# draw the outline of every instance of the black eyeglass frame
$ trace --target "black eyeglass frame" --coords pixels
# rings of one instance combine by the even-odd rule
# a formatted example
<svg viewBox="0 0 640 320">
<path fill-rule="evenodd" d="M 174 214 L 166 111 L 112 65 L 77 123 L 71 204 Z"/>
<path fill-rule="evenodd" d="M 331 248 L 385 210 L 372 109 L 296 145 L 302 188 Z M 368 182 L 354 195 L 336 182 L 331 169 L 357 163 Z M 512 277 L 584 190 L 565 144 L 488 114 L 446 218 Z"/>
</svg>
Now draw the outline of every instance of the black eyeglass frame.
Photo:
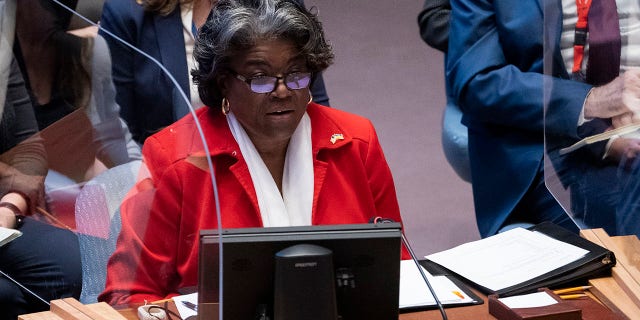
<svg viewBox="0 0 640 320">
<path fill-rule="evenodd" d="M 285 74 L 281 76 L 259 76 L 247 78 L 234 71 L 230 69 L 229 72 L 235 76 L 238 80 L 242 81 L 247 84 L 252 92 L 260 94 L 265 93 L 271 93 L 275 91 L 281 79 L 287 89 L 292 90 L 299 90 L 309 88 L 311 84 L 313 74 L 310 72 L 298 72 L 298 71 Z M 266 78 L 275 79 L 275 81 L 273 84 L 273 88 L 269 91 L 256 91 L 252 85 L 252 81 L 258 79 L 264 79 Z M 287 82 L 287 78 L 293 75 L 303 75 L 302 79 L 306 74 L 309 80 L 305 86 L 298 88 L 291 88 Z"/>
</svg>

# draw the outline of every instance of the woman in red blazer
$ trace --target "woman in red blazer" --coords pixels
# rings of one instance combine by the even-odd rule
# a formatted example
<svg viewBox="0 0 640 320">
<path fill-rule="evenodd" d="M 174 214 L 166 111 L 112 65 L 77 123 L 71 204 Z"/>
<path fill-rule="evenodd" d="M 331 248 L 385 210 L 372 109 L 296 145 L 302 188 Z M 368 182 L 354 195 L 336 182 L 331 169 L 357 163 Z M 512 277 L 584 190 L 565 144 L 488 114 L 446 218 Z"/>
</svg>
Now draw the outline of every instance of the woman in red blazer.
<svg viewBox="0 0 640 320">
<path fill-rule="evenodd" d="M 151 177 L 138 184 L 137 193 L 122 205 L 122 229 L 116 250 L 109 262 L 106 289 L 98 298 L 113 305 L 157 300 L 179 295 L 179 289 L 196 286 L 199 230 L 218 228 L 213 182 L 218 186 L 221 228 L 364 223 L 377 216 L 401 221 L 393 180 L 371 121 L 362 117 L 313 103 L 308 89 L 313 75 L 322 71 L 332 63 L 333 55 L 316 17 L 294 2 L 278 0 L 259 1 L 264 5 L 258 7 L 251 1 L 219 1 L 212 16 L 200 31 L 195 52 L 199 67 L 193 74 L 203 102 L 211 108 L 202 108 L 149 138 L 142 151 Z M 199 137 L 198 122 L 206 139 L 206 148 Z M 214 175 L 209 171 L 208 158 L 213 163 Z"/>
</svg>

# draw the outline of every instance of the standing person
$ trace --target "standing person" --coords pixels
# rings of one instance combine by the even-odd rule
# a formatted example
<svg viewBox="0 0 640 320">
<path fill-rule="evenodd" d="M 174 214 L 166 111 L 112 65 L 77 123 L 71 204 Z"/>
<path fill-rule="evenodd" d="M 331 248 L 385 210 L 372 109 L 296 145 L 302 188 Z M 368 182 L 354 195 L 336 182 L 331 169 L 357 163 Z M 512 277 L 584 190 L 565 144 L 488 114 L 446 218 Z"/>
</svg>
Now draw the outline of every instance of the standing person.
<svg viewBox="0 0 640 320">
<path fill-rule="evenodd" d="M 560 33 L 566 26 L 572 33 L 570 12 L 563 9 L 575 0 L 521 1 L 516 5 L 510 1 L 466 0 L 452 0 L 450 35 L 449 44 L 446 65 L 447 88 L 463 110 L 463 123 L 469 128 L 469 147 L 476 214 L 481 235 L 485 236 L 493 234 L 506 224 L 515 220 L 535 223 L 548 220 L 575 231 L 576 227 L 545 185 L 544 148 L 545 132 L 577 140 L 583 137 L 582 131 L 594 131 L 603 121 L 619 119 L 635 113 L 640 104 L 628 104 L 638 96 L 637 87 L 624 86 L 636 80 L 639 71 L 633 71 L 617 78 L 611 83 L 595 87 L 590 84 L 570 79 L 567 69 L 554 67 L 549 75 L 545 75 L 545 52 L 554 54 L 548 62 L 562 61 Z M 548 5 L 553 5 L 552 11 L 560 20 L 551 19 L 555 27 L 548 29 Z M 604 154 L 603 147 L 598 150 L 592 149 L 600 160 Z M 545 101 L 545 88 L 553 88 L 552 95 Z M 553 112 L 545 123 L 544 111 L 545 107 Z M 592 121 L 581 122 L 581 115 Z M 615 145 L 614 149 L 626 147 Z"/>
<path fill-rule="evenodd" d="M 162 299 L 178 295 L 181 289 L 197 285 L 198 235 L 200 230 L 218 228 L 212 180 L 204 157 L 210 157 L 214 168 L 219 194 L 221 228 L 367 223 L 373 217 L 382 216 L 401 221 L 392 175 L 371 122 L 362 117 L 315 103 L 311 100 L 309 86 L 313 75 L 323 71 L 332 63 L 333 55 L 317 17 L 295 2 L 284 0 L 220 0 L 213 11 L 213 15 L 201 29 L 195 51 L 198 68 L 193 74 L 201 97 L 206 106 L 196 111 L 197 119 L 189 115 L 147 139 L 143 151 L 155 191 L 148 213 L 137 210 L 135 198 L 123 205 L 122 228 L 116 250 L 109 261 L 106 289 L 98 298 L 111 304 L 124 304 Z M 207 155 L 197 133 L 196 120 L 200 123 L 209 151 Z M 409 258 L 405 250 L 402 257 Z"/>
<path fill-rule="evenodd" d="M 137 142 L 143 144 L 147 137 L 174 122 L 189 113 L 189 106 L 185 103 L 180 90 L 186 94 L 194 108 L 202 106 L 196 87 L 188 73 L 194 68 L 193 49 L 198 29 L 203 25 L 216 0 L 189 0 L 185 1 L 173 0 L 109 0 L 105 4 L 100 24 L 103 29 L 148 54 L 162 64 L 176 80 L 180 87 L 174 86 L 169 77 L 150 59 L 136 52 L 113 37 L 106 36 L 114 62 L 113 73 L 117 91 L 117 101 L 122 108 L 121 113 Z M 313 100 L 328 107 L 329 101 L 321 74 L 317 74 L 312 87 Z"/>
</svg>

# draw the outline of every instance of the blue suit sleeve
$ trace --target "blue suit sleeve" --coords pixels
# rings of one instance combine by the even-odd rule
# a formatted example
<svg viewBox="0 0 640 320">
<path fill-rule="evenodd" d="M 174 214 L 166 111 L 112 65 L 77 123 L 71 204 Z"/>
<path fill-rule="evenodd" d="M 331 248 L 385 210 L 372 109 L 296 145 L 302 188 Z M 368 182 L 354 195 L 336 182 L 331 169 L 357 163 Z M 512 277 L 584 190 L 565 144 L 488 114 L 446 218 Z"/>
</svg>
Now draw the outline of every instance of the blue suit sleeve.
<svg viewBox="0 0 640 320">
<path fill-rule="evenodd" d="M 448 54 L 446 64 L 447 84 L 453 97 L 463 110 L 467 119 L 474 123 L 480 123 L 495 126 L 511 127 L 542 134 L 544 126 L 544 108 L 549 103 L 555 103 L 562 106 L 566 113 L 562 119 L 556 122 L 560 127 L 552 128 L 576 136 L 578 118 L 584 98 L 589 90 L 589 86 L 552 75 L 544 76 L 544 50 L 543 39 L 545 23 L 539 1 L 521 1 L 516 5 L 509 1 L 469 0 L 453 0 L 450 33 L 457 35 L 450 38 Z M 553 88 L 554 98 L 545 97 L 545 88 Z"/>
</svg>

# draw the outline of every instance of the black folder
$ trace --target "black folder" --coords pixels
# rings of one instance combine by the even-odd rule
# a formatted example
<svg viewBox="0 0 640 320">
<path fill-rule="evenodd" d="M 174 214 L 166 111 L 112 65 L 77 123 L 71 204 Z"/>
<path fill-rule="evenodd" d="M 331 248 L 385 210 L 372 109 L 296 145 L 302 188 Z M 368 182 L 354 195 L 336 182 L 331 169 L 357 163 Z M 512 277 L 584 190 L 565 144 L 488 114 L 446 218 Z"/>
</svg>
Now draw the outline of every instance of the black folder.
<svg viewBox="0 0 640 320">
<path fill-rule="evenodd" d="M 537 231 L 553 238 L 573 245 L 584 249 L 588 251 L 586 255 L 579 259 L 562 267 L 542 275 L 506 288 L 495 291 L 477 284 L 471 279 L 467 279 L 429 260 L 424 261 L 423 264 L 428 271 L 435 275 L 442 274 L 455 276 L 486 294 L 496 294 L 501 297 L 536 292 L 538 288 L 547 287 L 552 288 L 572 284 L 578 285 L 592 278 L 610 275 L 611 269 L 617 263 L 613 252 L 590 241 L 581 237 L 577 234 L 567 230 L 550 222 L 543 222 L 528 229 L 532 231 Z"/>
</svg>

